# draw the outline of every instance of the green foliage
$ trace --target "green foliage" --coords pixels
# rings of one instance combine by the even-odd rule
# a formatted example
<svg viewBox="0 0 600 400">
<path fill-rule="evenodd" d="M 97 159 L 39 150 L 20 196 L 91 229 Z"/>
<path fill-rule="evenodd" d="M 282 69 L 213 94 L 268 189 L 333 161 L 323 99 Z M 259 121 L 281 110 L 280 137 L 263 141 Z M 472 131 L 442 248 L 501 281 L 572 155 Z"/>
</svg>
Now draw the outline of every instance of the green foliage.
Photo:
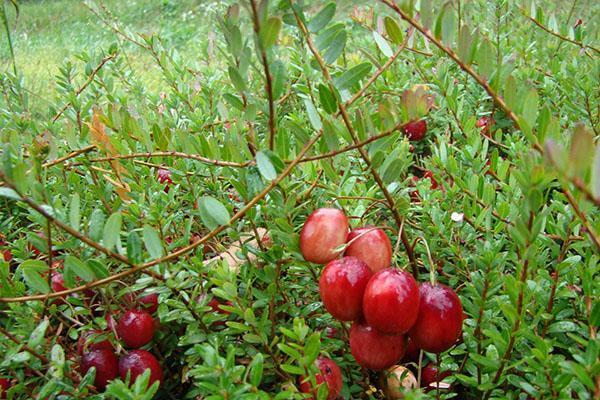
<svg viewBox="0 0 600 400">
<path fill-rule="evenodd" d="M 589 1 L 567 7 L 547 1 L 400 2 L 397 11 L 381 2 L 256 1 L 196 2 L 187 1 L 85 2 L 76 5 L 60 0 L 22 2 L 15 34 L 2 52 L 0 123 L 0 345 L 0 376 L 10 379 L 9 398 L 165 399 L 303 399 L 297 385 L 302 378 L 317 386 L 315 361 L 320 354 L 332 358 L 343 370 L 345 399 L 379 399 L 384 395 L 377 374 L 360 369 L 349 351 L 348 324 L 336 321 L 324 310 L 317 288 L 321 267 L 302 260 L 297 237 L 305 219 L 316 207 L 335 206 L 351 217 L 352 226 L 383 226 L 395 245 L 393 265 L 404 268 L 414 261 L 419 281 L 429 280 L 430 252 L 438 280 L 458 290 L 465 313 L 462 339 L 439 358 L 451 390 L 407 392 L 406 398 L 522 399 L 526 398 L 591 399 L 599 389 L 600 148 L 598 142 L 598 84 L 597 5 Z M 83 376 L 78 367 L 77 340 L 88 330 L 102 330 L 119 355 L 125 352 L 108 326 L 106 315 L 118 316 L 133 294 L 158 293 L 160 328 L 147 349 L 158 357 L 165 375 L 162 384 L 149 385 L 148 372 L 135 381 L 115 379 L 102 394 L 92 390 L 94 368 Z M 52 271 L 63 273 L 65 287 L 96 286 L 65 297 L 50 297 Z M 410 143 L 400 126 L 425 117 L 429 129 L 424 140 Z M 11 6 L 4 7 L 5 29 L 16 21 Z M 158 169 L 169 169 L 173 183 L 158 182 Z M 420 178 L 429 170 L 440 186 Z M 327 398 L 327 385 L 320 385 L 317 398 Z M 424 362 L 437 362 L 434 354 L 423 354 Z M 487 129 L 480 124 L 482 116 L 492 121 Z M 186 254 L 171 254 L 188 246 Z"/>
</svg>

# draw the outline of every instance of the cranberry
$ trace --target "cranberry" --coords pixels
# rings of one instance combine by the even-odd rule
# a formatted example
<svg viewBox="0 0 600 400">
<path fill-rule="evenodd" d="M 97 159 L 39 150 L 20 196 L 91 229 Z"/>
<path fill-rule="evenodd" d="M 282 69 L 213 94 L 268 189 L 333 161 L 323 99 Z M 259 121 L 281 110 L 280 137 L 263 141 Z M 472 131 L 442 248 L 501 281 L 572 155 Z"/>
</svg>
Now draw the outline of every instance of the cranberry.
<svg viewBox="0 0 600 400">
<path fill-rule="evenodd" d="M 219 301 L 218 299 L 214 298 L 207 304 L 210 308 L 211 306 L 212 311 L 216 313 L 225 315 L 227 316 L 231 314 L 232 313 L 228 311 L 221 308 L 223 305 L 233 306 L 233 302 L 232 304 L 229 300 L 224 304 Z M 224 326 L 226 325 L 225 321 L 221 320 L 219 321 L 215 321 L 213 324 L 217 326 Z"/>
<path fill-rule="evenodd" d="M 157 178 L 160 184 L 165 184 L 164 190 L 167 194 L 168 193 L 170 189 L 170 184 L 173 184 L 172 176 L 172 172 L 170 170 L 166 169 L 160 168 L 157 173 Z"/>
<path fill-rule="evenodd" d="M 419 141 L 424 138 L 427 131 L 427 123 L 423 118 L 422 120 L 412 121 L 407 124 L 403 127 L 403 131 L 409 140 L 414 141 Z"/>
<path fill-rule="evenodd" d="M 305 260 L 319 264 L 324 264 L 338 257 L 340 252 L 334 250 L 345 243 L 348 235 L 348 220 L 343 211 L 331 208 L 321 208 L 316 210 L 309 216 L 304 225 L 300 234 L 300 248 Z"/>
<path fill-rule="evenodd" d="M 419 286 L 410 273 L 391 268 L 387 268 L 373 275 L 364 292 L 363 309 L 366 321 L 374 328 L 384 333 L 397 334 L 406 333 L 415 323 L 419 309 Z"/>
<path fill-rule="evenodd" d="M 331 359 L 324 357 L 319 357 L 316 362 L 320 372 L 315 376 L 317 385 L 321 385 L 324 381 L 328 389 L 328 395 L 327 400 L 333 400 L 337 399 L 341 392 L 343 384 L 341 371 L 337 364 Z M 302 393 L 313 393 L 315 400 L 316 398 L 316 389 L 312 387 L 310 380 L 301 376 L 299 388 Z"/>
<path fill-rule="evenodd" d="M 440 372 L 437 366 L 433 363 L 429 363 L 421 370 L 421 383 L 422 387 L 428 387 L 432 384 L 442 381 L 445 378 L 451 375 L 451 372 L 449 371 Z M 432 386 L 436 387 L 437 385 Z"/>
<path fill-rule="evenodd" d="M 484 135 L 489 136 L 490 131 L 492 126 L 495 122 L 494 119 L 489 116 L 484 116 L 480 118 L 476 121 L 476 126 L 481 129 L 481 133 Z"/>
<path fill-rule="evenodd" d="M 362 314 L 362 305 L 364 293 L 372 273 L 367 264 L 355 257 L 343 257 L 343 258 L 331 261 L 327 264 L 322 273 L 319 282 L 319 287 L 321 298 L 327 311 L 335 318 L 344 321 L 351 321 L 359 318 Z"/>
<path fill-rule="evenodd" d="M 161 367 L 157 359 L 149 352 L 145 350 L 133 350 L 120 358 L 118 364 L 118 369 L 120 377 L 124 380 L 126 379 L 128 373 L 130 373 L 131 382 L 133 383 L 139 375 L 143 374 L 146 369 L 150 369 L 150 378 L 149 383 L 150 385 L 156 381 L 162 382 L 162 376 L 163 376 Z"/>
<path fill-rule="evenodd" d="M 141 310 L 127 310 L 118 323 L 116 329 L 118 335 L 129 348 L 138 348 L 147 344 L 152 340 L 155 329 L 153 317 L 148 312 Z"/>
<path fill-rule="evenodd" d="M 10 382 L 8 379 L 4 378 L 0 378 L 0 399 L 6 399 L 6 393 L 10 387 Z"/>
<path fill-rule="evenodd" d="M 369 226 L 352 230 L 348 236 L 347 240 L 350 243 L 346 249 L 344 256 L 354 256 L 365 262 L 374 273 L 391 265 L 392 247 L 389 238 L 382 229 L 374 228 Z"/>
<path fill-rule="evenodd" d="M 150 313 L 156 312 L 158 305 L 158 295 L 155 293 L 148 294 L 140 297 L 138 293 L 129 293 L 125 295 L 126 301 L 132 305 L 136 306 L 140 305 L 142 309 L 146 310 Z"/>
<path fill-rule="evenodd" d="M 427 352 L 438 353 L 442 352 L 450 348 L 458 339 L 462 329 L 463 314 L 461 302 L 457 294 L 450 288 L 441 284 L 432 285 L 431 283 L 425 282 L 419 286 L 420 299 L 419 314 L 416 322 L 409 332 L 411 338 L 417 346 Z"/>
<path fill-rule="evenodd" d="M 406 352 L 404 356 L 402 361 L 405 362 L 411 362 L 418 363 L 420 353 L 420 349 L 416 346 L 413 340 L 409 337 L 407 341 L 407 345 Z"/>
<path fill-rule="evenodd" d="M 385 334 L 380 332 L 363 322 L 355 321 L 352 326 L 350 332 L 350 344 L 351 352 L 359 365 L 374 370 L 380 370 L 391 367 L 402 358 L 405 352 L 406 346 L 406 337 L 400 334 L 392 335 Z"/>
<path fill-rule="evenodd" d="M 92 367 L 96 367 L 96 373 L 94 383 L 95 387 L 100 390 L 104 390 L 108 382 L 117 377 L 119 371 L 117 358 L 112 350 L 102 349 L 100 350 L 96 350 L 83 354 L 81 358 L 80 365 L 81 373 L 84 374 Z"/>
<path fill-rule="evenodd" d="M 107 339 L 98 340 L 97 336 L 104 334 L 99 330 L 92 330 L 81 333 L 79 338 L 77 346 L 78 353 L 81 355 L 86 352 L 98 350 L 113 350 L 113 347 L 110 341 Z"/>
</svg>

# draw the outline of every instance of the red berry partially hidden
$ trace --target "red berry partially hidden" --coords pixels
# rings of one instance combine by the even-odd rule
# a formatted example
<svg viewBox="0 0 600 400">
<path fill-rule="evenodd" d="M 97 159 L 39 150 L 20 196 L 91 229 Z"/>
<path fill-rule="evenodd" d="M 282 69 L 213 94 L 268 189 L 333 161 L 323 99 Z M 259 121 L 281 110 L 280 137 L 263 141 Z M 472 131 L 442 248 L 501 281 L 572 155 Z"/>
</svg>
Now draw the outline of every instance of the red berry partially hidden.
<svg viewBox="0 0 600 400">
<path fill-rule="evenodd" d="M 328 389 L 328 395 L 327 400 L 333 400 L 337 399 L 341 392 L 343 384 L 341 371 L 337 364 L 331 359 L 324 357 L 319 357 L 316 362 L 318 367 L 321 372 L 315 376 L 317 385 L 321 385 L 324 381 Z M 306 377 L 301 377 L 299 388 L 302 393 L 313 393 L 315 400 L 316 398 L 317 388 L 313 388 L 310 381 Z"/>
<path fill-rule="evenodd" d="M 150 313 L 153 313 L 157 311 L 158 307 L 158 294 L 154 293 L 153 293 L 146 295 L 139 298 L 139 301 L 144 308 Z"/>
<path fill-rule="evenodd" d="M 417 346 L 425 351 L 433 353 L 439 353 L 448 349 L 454 345 L 459 337 L 462 330 L 463 314 L 461 302 L 457 294 L 450 288 L 441 284 L 432 285 L 426 281 L 419 286 L 420 302 L 418 317 L 416 322 L 409 332 L 411 338 Z"/>
<path fill-rule="evenodd" d="M 422 120 L 412 121 L 405 125 L 403 129 L 404 134 L 406 135 L 409 140 L 414 141 L 419 141 L 424 138 L 427 131 L 427 123 L 423 118 Z"/>
<path fill-rule="evenodd" d="M 363 322 L 355 321 L 350 329 L 350 344 L 351 352 L 359 365 L 374 370 L 380 370 L 391 367 L 402 358 L 405 352 L 406 346 L 406 337 L 400 334 L 394 335 L 385 334 L 380 332 Z"/>
<path fill-rule="evenodd" d="M 173 182 L 172 178 L 172 173 L 169 169 L 158 169 L 157 176 L 158 181 L 163 184 L 165 184 L 164 192 L 168 193 L 170 189 L 170 184 L 174 183 Z"/>
<path fill-rule="evenodd" d="M 346 249 L 344 256 L 353 256 L 365 262 L 374 273 L 391 265 L 392 247 L 389 238 L 381 228 L 365 227 L 352 230 L 347 239 L 350 244 Z"/>
<path fill-rule="evenodd" d="M 82 374 L 85 374 L 90 368 L 95 367 L 96 371 L 94 385 L 98 390 L 104 390 L 108 382 L 112 380 L 118 376 L 119 369 L 118 368 L 118 360 L 112 350 L 103 349 L 99 350 L 96 350 L 83 354 L 80 362 L 80 369 Z"/>
<path fill-rule="evenodd" d="M 120 358 L 118 362 L 118 371 L 121 379 L 125 380 L 129 371 L 132 383 L 135 381 L 139 375 L 143 374 L 146 369 L 150 369 L 150 376 L 149 385 L 153 384 L 156 381 L 162 382 L 162 370 L 158 361 L 150 352 L 143 350 L 133 350 Z"/>
<path fill-rule="evenodd" d="M 451 375 L 451 371 L 446 371 L 440 372 L 437 366 L 432 363 L 428 363 L 421 371 L 422 375 L 421 376 L 421 383 L 422 387 L 428 387 L 432 384 L 442 381 L 445 378 Z M 437 385 L 433 385 L 433 387 L 437 387 Z"/>
<path fill-rule="evenodd" d="M 363 295 L 372 273 L 367 264 L 355 257 L 345 257 L 329 262 L 323 270 L 319 282 L 319 287 L 321 298 L 327 311 L 335 318 L 344 321 L 351 321 L 360 318 L 362 314 Z"/>
<path fill-rule="evenodd" d="M 419 358 L 420 350 L 415 344 L 413 340 L 409 337 L 407 341 L 407 346 L 405 354 L 402 360 L 404 363 L 411 362 L 418 363 Z"/>
<path fill-rule="evenodd" d="M 80 355 L 84 354 L 84 353 L 96 350 L 113 350 L 113 347 L 109 340 L 107 339 L 98 340 L 98 337 L 104 333 L 99 330 L 90 330 L 82 333 L 79 338 L 77 346 L 77 350 Z"/>
<path fill-rule="evenodd" d="M 300 249 L 305 260 L 319 264 L 324 264 L 338 257 L 341 252 L 334 250 L 346 242 L 349 227 L 347 218 L 343 211 L 331 208 L 321 208 L 314 211 L 307 219 L 300 234 Z"/>
<path fill-rule="evenodd" d="M 395 334 L 404 334 L 412 327 L 417 319 L 417 314 L 419 310 L 419 288 L 415 280 L 410 273 L 391 268 L 387 268 L 373 275 L 365 290 L 363 301 L 363 311 L 367 322 L 374 328 L 384 333 Z"/>
<path fill-rule="evenodd" d="M 489 116 L 484 116 L 480 118 L 476 121 L 476 126 L 481 129 L 481 133 L 487 136 L 489 136 L 489 135 L 491 128 L 495 123 L 494 119 Z"/>
<path fill-rule="evenodd" d="M 7 391 L 10 387 L 10 382 L 8 379 L 4 378 L 0 378 L 0 399 L 6 399 L 6 393 Z"/>
<path fill-rule="evenodd" d="M 152 340 L 155 328 L 153 317 L 147 312 L 142 310 L 127 310 L 118 323 L 116 329 L 118 335 L 129 348 L 138 348 L 144 346 Z"/>
</svg>

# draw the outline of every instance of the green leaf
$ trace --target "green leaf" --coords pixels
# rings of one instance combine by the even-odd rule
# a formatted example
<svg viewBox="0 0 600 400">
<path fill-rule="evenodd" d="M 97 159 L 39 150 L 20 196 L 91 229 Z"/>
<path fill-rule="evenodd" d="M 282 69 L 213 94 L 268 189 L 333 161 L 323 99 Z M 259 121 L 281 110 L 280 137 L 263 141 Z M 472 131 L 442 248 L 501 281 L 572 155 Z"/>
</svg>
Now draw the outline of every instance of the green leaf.
<svg viewBox="0 0 600 400">
<path fill-rule="evenodd" d="M 236 67 L 230 65 L 228 68 L 228 71 L 230 79 L 235 88 L 240 92 L 245 92 L 247 88 L 246 84 L 239 71 Z"/>
<path fill-rule="evenodd" d="M 80 219 L 80 197 L 78 193 L 74 193 L 71 200 L 70 208 L 69 212 L 70 222 L 71 227 L 79 231 Z"/>
<path fill-rule="evenodd" d="M 17 193 L 16 191 L 7 187 L 0 187 L 0 197 L 5 197 L 14 200 L 21 200 L 21 198 Z"/>
<path fill-rule="evenodd" d="M 260 41 L 263 48 L 266 49 L 270 48 L 276 42 L 282 27 L 282 21 L 280 17 L 269 17 L 265 25 L 261 27 L 260 34 Z"/>
<path fill-rule="evenodd" d="M 105 216 L 101 209 L 95 209 L 92 213 L 89 219 L 89 225 L 88 223 L 89 231 L 89 235 L 91 239 L 95 241 L 100 241 L 102 234 L 102 229 L 104 226 Z"/>
<path fill-rule="evenodd" d="M 323 57 L 326 63 L 333 63 L 343 52 L 346 42 L 346 32 L 343 24 L 335 24 L 324 31 L 316 37 L 315 42 L 319 50 L 324 53 Z"/>
<path fill-rule="evenodd" d="M 337 110 L 337 100 L 334 94 L 330 91 L 328 87 L 323 84 L 319 84 L 318 87 L 320 101 L 323 108 L 328 114 L 334 114 Z"/>
<path fill-rule="evenodd" d="M 259 151 L 256 155 L 256 161 L 258 169 L 263 178 L 268 181 L 271 181 L 277 178 L 277 173 L 273 165 L 269 156 L 263 151 Z"/>
<path fill-rule="evenodd" d="M 384 20 L 386 31 L 392 43 L 399 45 L 403 42 L 403 34 L 401 29 L 398 24 L 392 17 L 386 16 Z"/>
<path fill-rule="evenodd" d="M 45 337 L 46 331 L 49 325 L 49 320 L 45 318 L 42 320 L 32 332 L 29 338 L 28 343 L 29 347 L 34 349 L 41 344 Z"/>
<path fill-rule="evenodd" d="M 324 28 L 331 21 L 335 14 L 336 10 L 336 2 L 331 2 L 321 9 L 310 21 L 307 26 L 307 27 L 310 32 L 315 33 Z"/>
<path fill-rule="evenodd" d="M 320 335 L 317 331 L 307 338 L 304 347 L 304 352 L 307 359 L 307 364 L 312 364 L 317 358 L 320 352 L 321 345 L 320 340 Z"/>
<path fill-rule="evenodd" d="M 21 264 L 20 268 L 22 271 L 23 277 L 28 286 L 38 293 L 46 294 L 50 292 L 50 288 L 47 280 L 40 275 L 42 271 L 47 271 L 47 265 L 39 260 L 27 260 Z"/>
<path fill-rule="evenodd" d="M 250 372 L 250 383 L 255 387 L 259 386 L 262 379 L 264 367 L 264 357 L 261 353 L 257 353 L 254 357 L 248 368 Z"/>
<path fill-rule="evenodd" d="M 378 32 L 374 30 L 372 34 L 373 34 L 374 39 L 378 47 L 381 51 L 386 57 L 390 57 L 394 54 L 393 51 L 388 43 Z"/>
<path fill-rule="evenodd" d="M 578 178 L 583 180 L 585 178 L 585 174 L 591 165 L 595 150 L 593 133 L 582 123 L 577 123 L 574 129 L 569 152 L 569 172 L 572 177 Z"/>
<path fill-rule="evenodd" d="M 595 150 L 595 154 L 592 167 L 592 180 L 591 189 L 592 193 L 595 197 L 600 198 L 600 144 L 597 144 Z"/>
<path fill-rule="evenodd" d="M 322 124 L 321 118 L 319 114 L 311 100 L 307 97 L 304 101 L 305 106 L 308 116 L 310 122 L 313 127 L 316 131 L 320 131 L 321 130 L 323 125 Z"/>
<path fill-rule="evenodd" d="M 114 212 L 108 219 L 104 227 L 103 236 L 103 244 L 107 249 L 112 250 L 115 246 L 119 240 L 122 221 L 122 215 L 118 212 Z"/>
<path fill-rule="evenodd" d="M 334 79 L 335 86 L 340 90 L 348 89 L 359 82 L 363 78 L 368 75 L 372 68 L 372 64 L 368 62 L 364 62 L 346 71 L 341 75 Z"/>
<path fill-rule="evenodd" d="M 323 138 L 326 144 L 329 151 L 333 151 L 338 149 L 339 147 L 338 132 L 334 125 L 329 120 L 325 119 L 323 127 Z"/>
<path fill-rule="evenodd" d="M 127 241 L 127 256 L 129 260 L 136 264 L 142 261 L 142 243 L 137 232 L 131 231 L 128 236 Z"/>
<path fill-rule="evenodd" d="M 199 208 L 200 216 L 203 222 L 209 229 L 213 230 L 222 225 L 228 224 L 230 217 L 229 212 L 225 206 L 220 201 L 213 197 L 209 196 L 204 196 L 199 201 Z"/>
<path fill-rule="evenodd" d="M 87 264 L 83 262 L 79 259 L 73 256 L 67 256 L 64 263 L 65 273 L 69 272 L 74 274 L 79 277 L 86 282 L 92 281 L 96 279 L 96 276 L 94 272 Z"/>
<path fill-rule="evenodd" d="M 487 79 L 490 78 L 494 70 L 495 61 L 496 59 L 493 45 L 489 39 L 484 39 L 481 43 L 477 51 L 476 58 L 478 64 L 480 75 Z"/>
<path fill-rule="evenodd" d="M 148 225 L 144 225 L 143 230 L 143 241 L 146 248 L 148 252 L 153 259 L 159 258 L 163 256 L 163 248 L 158 232 L 152 227 Z"/>
</svg>

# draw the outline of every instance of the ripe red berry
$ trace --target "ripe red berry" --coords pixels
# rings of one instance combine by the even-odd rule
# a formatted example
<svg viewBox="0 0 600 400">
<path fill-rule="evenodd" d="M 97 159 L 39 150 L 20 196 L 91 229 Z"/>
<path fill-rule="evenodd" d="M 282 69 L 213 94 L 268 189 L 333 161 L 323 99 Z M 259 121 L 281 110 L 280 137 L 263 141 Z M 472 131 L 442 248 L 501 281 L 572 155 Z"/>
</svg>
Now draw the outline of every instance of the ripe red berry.
<svg viewBox="0 0 600 400">
<path fill-rule="evenodd" d="M 10 387 L 10 382 L 8 379 L 4 378 L 0 378 L 0 399 L 6 399 L 6 393 Z"/>
<path fill-rule="evenodd" d="M 305 260 L 319 264 L 324 264 L 338 257 L 341 252 L 334 250 L 346 242 L 349 227 L 347 218 L 343 211 L 331 208 L 321 208 L 314 211 L 307 219 L 300 234 L 300 248 Z"/>
<path fill-rule="evenodd" d="M 459 337 L 462 330 L 463 314 L 461 302 L 457 294 L 450 288 L 441 284 L 432 285 L 428 281 L 419 285 L 420 302 L 418 318 L 416 322 L 409 332 L 411 338 L 417 346 L 425 351 L 433 353 L 439 353 L 448 349 L 454 345 Z"/>
<path fill-rule="evenodd" d="M 327 311 L 335 318 L 344 321 L 351 321 L 359 318 L 362 314 L 362 309 L 363 295 L 372 273 L 367 264 L 355 257 L 345 257 L 329 262 L 323 270 L 319 282 L 319 287 L 321 298 Z"/>
<path fill-rule="evenodd" d="M 80 370 L 83 375 L 91 368 L 95 366 L 96 370 L 94 385 L 98 390 L 104 390 L 108 382 L 117 377 L 119 371 L 117 358 L 112 350 L 103 349 L 99 350 L 96 350 L 83 354 L 80 362 Z"/>
<path fill-rule="evenodd" d="M 404 355 L 406 347 L 406 338 L 403 334 L 390 335 L 382 333 L 363 322 L 355 321 L 352 326 L 350 332 L 350 344 L 351 352 L 359 365 L 374 370 L 381 370 L 390 367 L 400 360 Z"/>
<path fill-rule="evenodd" d="M 64 279 L 63 274 L 57 272 L 53 272 L 51 278 L 51 288 L 53 292 L 60 292 L 68 289 L 64 286 Z M 64 294 L 63 296 L 59 296 L 64 298 Z"/>
<path fill-rule="evenodd" d="M 172 173 L 169 169 L 158 169 L 157 176 L 159 183 L 164 184 L 165 184 L 164 192 L 168 193 L 170 189 L 169 185 L 173 183 L 172 177 Z"/>
<path fill-rule="evenodd" d="M 421 370 L 421 383 L 422 387 L 428 387 L 432 384 L 442 381 L 445 378 L 451 375 L 451 372 L 449 371 L 440 372 L 437 366 L 433 363 L 429 363 Z M 433 385 L 434 388 L 438 385 Z"/>
<path fill-rule="evenodd" d="M 139 375 L 143 374 L 146 369 L 150 369 L 150 378 L 149 383 L 150 385 L 156 381 L 162 382 L 162 369 L 157 359 L 149 352 L 145 350 L 133 350 L 120 358 L 118 362 L 118 371 L 121 379 L 125 380 L 128 373 L 130 373 L 131 383 L 135 382 L 135 381 Z"/>
<path fill-rule="evenodd" d="M 5 250 L 0 250 L 0 262 L 3 258 L 3 260 L 10 263 L 13 257 L 12 253 L 10 249 L 3 249 Z M 7 246 L 7 242 L 3 239 L 0 236 L 0 248 L 2 248 Z"/>
<path fill-rule="evenodd" d="M 420 351 L 420 350 L 415 344 L 413 340 L 409 337 L 407 341 L 407 346 L 405 354 L 402 361 L 406 363 L 410 362 L 414 362 L 417 363 L 419 359 Z"/>
<path fill-rule="evenodd" d="M 105 333 L 99 330 L 89 330 L 91 331 L 86 331 L 81 334 L 78 340 L 77 348 L 78 354 L 82 355 L 87 352 L 98 350 L 113 350 L 113 346 L 108 339 L 103 339 L 99 340 L 99 336 Z"/>
<path fill-rule="evenodd" d="M 409 140 L 414 141 L 419 141 L 424 138 L 427 131 L 427 123 L 423 118 L 422 120 L 412 121 L 407 124 L 403 127 L 403 131 Z"/>
<path fill-rule="evenodd" d="M 480 118 L 476 121 L 476 126 L 481 129 L 481 133 L 487 136 L 489 135 L 492 126 L 495 122 L 494 119 L 489 116 L 484 116 Z"/>
<path fill-rule="evenodd" d="M 355 229 L 350 232 L 347 239 L 349 244 L 345 252 L 344 256 L 354 256 L 365 262 L 374 273 L 391 265 L 392 247 L 389 238 L 382 229 L 366 226 L 366 227 Z"/>
<path fill-rule="evenodd" d="M 315 376 L 317 385 L 321 385 L 324 381 L 328 389 L 328 395 L 327 400 L 333 400 L 337 399 L 341 392 L 343 384 L 341 371 L 337 364 L 331 359 L 324 357 L 319 357 L 316 362 L 318 367 L 321 372 Z M 313 393 L 313 399 L 316 399 L 317 388 L 313 388 L 309 379 L 301 376 L 299 388 L 302 393 Z"/>
<path fill-rule="evenodd" d="M 142 310 L 127 310 L 118 323 L 116 329 L 118 335 L 129 348 L 138 348 L 144 346 L 152 340 L 155 328 L 153 317 L 147 312 Z"/>
<path fill-rule="evenodd" d="M 419 309 L 419 288 L 417 283 L 410 273 L 391 268 L 387 268 L 373 275 L 364 292 L 363 309 L 366 321 L 374 328 L 384 333 L 395 334 L 404 334 L 414 325 Z"/>
<path fill-rule="evenodd" d="M 129 293 L 124 296 L 127 302 L 136 308 L 140 308 L 149 312 L 149 313 L 153 313 L 157 311 L 158 305 L 158 296 L 155 292 L 147 295 L 141 296 L 136 292 L 133 293 Z"/>
</svg>

